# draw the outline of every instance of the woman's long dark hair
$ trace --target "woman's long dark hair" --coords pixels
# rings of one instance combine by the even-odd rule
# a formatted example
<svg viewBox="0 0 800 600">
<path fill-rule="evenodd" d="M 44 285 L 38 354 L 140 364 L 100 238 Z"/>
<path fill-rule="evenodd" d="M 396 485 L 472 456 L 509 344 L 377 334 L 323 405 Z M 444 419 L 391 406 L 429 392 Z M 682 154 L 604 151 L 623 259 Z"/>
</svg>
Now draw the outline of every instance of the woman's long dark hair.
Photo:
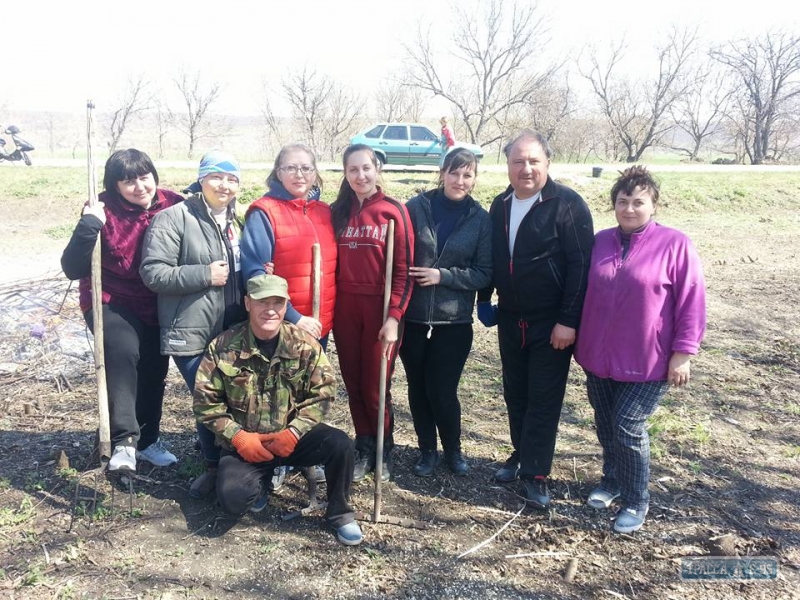
<svg viewBox="0 0 800 600">
<path fill-rule="evenodd" d="M 333 225 L 336 237 L 340 237 L 346 226 L 351 209 L 354 192 L 348 181 L 346 176 L 347 164 L 349 157 L 356 152 L 363 151 L 367 152 L 373 165 L 378 169 L 379 163 L 373 150 L 369 147 L 363 144 L 355 144 L 347 147 L 344 152 L 342 160 L 343 162 L 344 176 L 336 199 L 331 205 L 332 217 Z"/>
</svg>

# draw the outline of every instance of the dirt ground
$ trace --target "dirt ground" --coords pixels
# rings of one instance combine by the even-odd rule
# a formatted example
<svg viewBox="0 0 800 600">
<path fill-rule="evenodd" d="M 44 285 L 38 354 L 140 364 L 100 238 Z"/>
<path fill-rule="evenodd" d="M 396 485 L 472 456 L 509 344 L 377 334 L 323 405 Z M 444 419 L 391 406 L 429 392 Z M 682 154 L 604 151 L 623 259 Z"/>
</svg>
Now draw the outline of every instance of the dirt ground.
<svg viewBox="0 0 800 600">
<path fill-rule="evenodd" d="M 77 476 L 86 468 L 95 429 L 94 376 L 73 289 L 59 312 L 67 283 L 51 279 L 0 286 L 0 322 L 5 333 L 0 348 L 0 574 L 0 598 L 232 598 L 390 598 L 394 599 L 637 598 L 800 598 L 800 323 L 800 217 L 766 207 L 754 212 L 666 217 L 694 239 L 704 263 L 708 287 L 709 328 L 688 389 L 672 391 L 652 420 L 651 511 L 644 529 L 630 536 L 611 533 L 611 512 L 595 512 L 584 500 L 600 477 L 601 457 L 579 367 L 573 364 L 562 419 L 552 479 L 553 508 L 547 513 L 525 507 L 516 485 L 496 485 L 491 475 L 510 453 L 495 330 L 476 324 L 473 350 L 460 389 L 463 411 L 464 450 L 472 469 L 467 477 L 455 477 L 441 467 L 434 478 L 420 479 L 410 472 L 417 455 L 400 362 L 392 388 L 395 403 L 397 452 L 394 480 L 383 486 L 382 514 L 425 523 L 427 530 L 362 522 L 366 541 L 355 549 L 339 545 L 318 514 L 287 521 L 282 516 L 305 505 L 306 484 L 301 477 L 290 478 L 262 514 L 235 519 L 227 517 L 210 502 L 189 499 L 188 483 L 199 471 L 188 393 L 176 370 L 170 373 L 161 434 L 181 461 L 176 467 L 139 470 L 130 498 L 123 482 Z M 708 555 L 775 557 L 780 568 L 776 580 L 692 582 L 680 578 L 682 558 Z M 352 501 L 358 511 L 372 512 L 374 488 L 370 479 L 355 485 Z M 342 385 L 331 422 L 353 434 Z M 95 511 L 84 498 L 70 527 L 76 484 L 82 497 L 99 490 Z M 563 578 L 569 564 L 577 568 L 570 583 Z"/>
</svg>

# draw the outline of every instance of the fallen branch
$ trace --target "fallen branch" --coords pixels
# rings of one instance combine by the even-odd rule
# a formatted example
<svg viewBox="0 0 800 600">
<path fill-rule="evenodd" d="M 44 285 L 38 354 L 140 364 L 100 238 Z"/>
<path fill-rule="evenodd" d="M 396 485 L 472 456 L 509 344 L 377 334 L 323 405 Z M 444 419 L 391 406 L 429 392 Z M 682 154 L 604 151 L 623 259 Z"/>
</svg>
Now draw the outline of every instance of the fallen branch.
<svg viewBox="0 0 800 600">
<path fill-rule="evenodd" d="M 482 542 L 456 557 L 460 559 L 478 550 L 492 542 L 493 540 L 516 520 L 525 508 L 526 504 L 523 504 L 519 511 L 494 534 Z"/>
<path fill-rule="evenodd" d="M 546 551 L 544 552 L 540 552 L 522 553 L 506 555 L 505 558 L 508 559 L 516 558 L 535 557 L 565 557 L 570 555 L 570 553 L 566 552 Z"/>
</svg>

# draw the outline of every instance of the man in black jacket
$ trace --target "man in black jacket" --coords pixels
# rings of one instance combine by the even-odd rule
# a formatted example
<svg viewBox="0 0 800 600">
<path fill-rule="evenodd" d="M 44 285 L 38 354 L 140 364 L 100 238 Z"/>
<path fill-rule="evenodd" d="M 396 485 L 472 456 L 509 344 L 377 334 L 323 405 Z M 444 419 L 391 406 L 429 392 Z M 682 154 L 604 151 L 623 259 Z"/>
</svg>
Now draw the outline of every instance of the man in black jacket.
<svg viewBox="0 0 800 600">
<path fill-rule="evenodd" d="M 513 453 L 495 475 L 497 481 L 506 483 L 521 478 L 526 499 L 538 508 L 548 508 L 550 499 L 546 482 L 551 470 L 557 431 L 576 334 L 586 290 L 591 251 L 594 240 L 592 218 L 588 207 L 579 194 L 547 176 L 552 151 L 546 139 L 536 131 L 524 130 L 504 147 L 511 186 L 494 200 L 490 210 L 492 230 L 493 287 L 482 290 L 478 298 L 478 317 L 487 327 L 497 324 L 503 375 L 504 398 L 507 406 Z M 493 289 L 497 289 L 498 305 L 490 303 Z"/>
</svg>

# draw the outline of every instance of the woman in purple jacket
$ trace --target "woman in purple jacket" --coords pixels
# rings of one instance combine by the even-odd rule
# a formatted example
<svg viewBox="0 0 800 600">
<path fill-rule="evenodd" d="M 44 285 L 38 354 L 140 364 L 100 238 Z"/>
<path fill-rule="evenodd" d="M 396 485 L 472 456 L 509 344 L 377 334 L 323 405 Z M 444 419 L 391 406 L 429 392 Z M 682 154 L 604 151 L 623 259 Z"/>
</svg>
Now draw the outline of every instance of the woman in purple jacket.
<svg viewBox="0 0 800 600">
<path fill-rule="evenodd" d="M 623 172 L 611 189 L 611 200 L 619 226 L 596 234 L 575 357 L 586 373 L 588 397 L 595 413 L 597 435 L 603 450 L 603 475 L 599 486 L 589 496 L 586 504 L 597 509 L 608 508 L 618 496 L 622 502 L 613 529 L 623 534 L 642 528 L 649 506 L 649 440 L 646 430 L 646 420 L 655 410 L 670 385 L 683 386 L 690 380 L 690 358 L 698 352 L 706 321 L 704 280 L 699 258 L 690 240 L 681 232 L 658 224 L 653 220 L 659 196 L 658 184 L 643 166 L 633 166 Z"/>
<path fill-rule="evenodd" d="M 62 268 L 68 279 L 79 279 L 80 306 L 89 328 L 94 331 L 91 288 L 91 254 L 99 236 L 101 247 L 101 259 L 104 348 L 113 453 L 108 465 L 109 471 L 135 470 L 137 457 L 158 466 L 165 466 L 177 462 L 176 457 L 165 448 L 159 437 L 164 390 L 169 358 L 160 353 L 160 330 L 157 316 L 156 295 L 145 286 L 139 275 L 144 234 L 154 215 L 184 199 L 178 194 L 158 188 L 158 174 L 150 158 L 143 152 L 133 149 L 114 152 L 105 163 L 104 190 L 95 206 L 86 206 L 61 259 Z"/>
</svg>

